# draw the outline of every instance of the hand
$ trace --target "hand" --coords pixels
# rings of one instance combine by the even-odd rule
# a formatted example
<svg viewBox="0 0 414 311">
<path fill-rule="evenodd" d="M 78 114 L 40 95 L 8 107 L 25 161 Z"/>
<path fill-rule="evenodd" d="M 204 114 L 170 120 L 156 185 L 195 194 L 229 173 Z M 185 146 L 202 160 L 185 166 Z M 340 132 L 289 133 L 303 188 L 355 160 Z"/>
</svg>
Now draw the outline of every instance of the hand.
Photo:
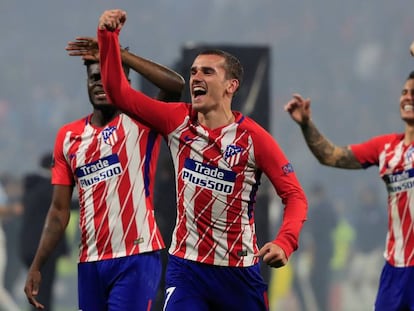
<svg viewBox="0 0 414 311">
<path fill-rule="evenodd" d="M 29 270 L 27 278 L 24 289 L 24 291 L 29 302 L 31 304 L 36 308 L 39 309 L 44 309 L 44 305 L 43 305 L 36 300 L 36 296 L 37 296 L 39 292 L 39 288 L 41 281 L 41 275 L 40 271 L 33 271 Z"/>
<path fill-rule="evenodd" d="M 292 119 L 300 125 L 304 125 L 308 123 L 311 119 L 311 113 L 310 104 L 311 102 L 309 98 L 305 99 L 302 98 L 301 95 L 297 94 L 292 94 L 293 98 L 285 105 L 284 110 L 290 113 Z"/>
<path fill-rule="evenodd" d="M 99 48 L 97 39 L 92 37 L 77 37 L 74 41 L 70 41 L 64 50 L 68 51 L 68 55 L 73 56 L 81 56 L 83 60 L 99 61 Z"/>
<path fill-rule="evenodd" d="M 110 31 L 114 31 L 118 29 L 121 30 L 126 21 L 127 16 L 125 11 L 118 9 L 113 9 L 115 10 L 110 10 L 104 11 L 99 20 L 98 27 L 98 29 L 102 30 L 106 29 Z"/>
<path fill-rule="evenodd" d="M 268 242 L 261 248 L 257 254 L 255 254 L 255 257 L 262 257 L 263 255 L 263 261 L 270 266 L 274 268 L 278 268 L 286 265 L 288 261 L 288 258 L 287 258 L 285 253 L 282 248 L 279 247 L 279 246 L 272 242 Z"/>
</svg>

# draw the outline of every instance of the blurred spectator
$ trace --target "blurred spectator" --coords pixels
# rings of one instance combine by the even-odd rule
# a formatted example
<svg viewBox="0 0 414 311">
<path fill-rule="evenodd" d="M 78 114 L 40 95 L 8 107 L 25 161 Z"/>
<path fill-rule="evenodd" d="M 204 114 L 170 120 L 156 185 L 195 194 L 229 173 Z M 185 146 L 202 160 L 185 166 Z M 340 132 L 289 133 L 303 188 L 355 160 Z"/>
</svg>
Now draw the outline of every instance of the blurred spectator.
<svg viewBox="0 0 414 311">
<path fill-rule="evenodd" d="M 20 236 L 20 252 L 21 258 L 26 268 L 29 268 L 33 260 L 39 243 L 45 220 L 48 211 L 51 203 L 53 188 L 51 181 L 51 175 L 52 153 L 46 153 L 41 158 L 39 164 L 40 168 L 38 172 L 28 174 L 24 177 L 23 184 L 23 204 L 24 208 L 23 219 Z M 42 284 L 41 282 L 38 298 L 44 305 L 46 310 L 53 310 L 53 285 L 55 281 L 57 260 L 68 253 L 68 248 L 66 239 L 61 239 L 58 245 L 42 269 Z M 36 310 L 35 306 L 31 306 L 31 310 Z"/>
<path fill-rule="evenodd" d="M 387 231 L 387 210 L 385 205 L 379 202 L 378 195 L 373 188 L 365 187 L 359 192 L 359 204 L 355 213 L 357 216 L 354 221 L 354 225 L 356 236 L 354 243 L 353 253 L 350 264 L 347 281 L 345 285 L 346 290 L 344 302 L 347 302 L 344 308 L 354 311 L 362 311 L 372 309 L 374 304 L 379 282 L 379 276 L 378 271 L 381 271 L 384 261 L 383 253 L 385 245 L 385 239 Z"/>
<path fill-rule="evenodd" d="M 330 298 L 330 310 L 337 311 L 353 311 L 355 310 L 343 308 L 347 303 L 344 293 L 344 285 L 348 272 L 352 245 L 355 240 L 355 230 L 352 225 L 347 216 L 349 212 L 347 211 L 348 207 L 345 202 L 341 200 L 337 200 L 335 203 L 335 207 L 338 217 L 338 223 L 333 234 L 334 246 L 334 252 L 330 265 L 333 274 Z"/>
<path fill-rule="evenodd" d="M 333 257 L 334 250 L 333 239 L 333 235 L 338 223 L 337 214 L 333 204 L 327 196 L 323 185 L 319 183 L 314 183 L 309 193 L 309 215 L 308 220 L 305 224 L 304 231 L 302 235 L 303 239 L 302 251 L 300 251 L 296 276 L 294 283 L 301 306 L 301 310 L 306 311 L 328 311 L 330 293 L 331 279 L 330 263 Z"/>
<path fill-rule="evenodd" d="M 7 261 L 4 279 L 4 283 L 5 287 L 16 300 L 17 298 L 16 292 L 17 290 L 16 285 L 17 278 L 23 267 L 16 246 L 18 243 L 18 235 L 20 231 L 23 209 L 21 201 L 21 179 L 11 174 L 2 174 L 1 181 L 3 187 L 6 194 L 8 210 L 13 212 L 9 216 L 4 218 L 2 223 L 5 236 L 7 241 L 6 246 Z"/>
<path fill-rule="evenodd" d="M 10 294 L 6 289 L 4 284 L 6 267 L 7 263 L 7 249 L 6 245 L 7 243 L 5 235 L 2 226 L 2 221 L 8 217 L 21 213 L 21 210 L 13 208 L 15 207 L 8 205 L 8 200 L 7 195 L 2 185 L 0 183 L 0 310 L 7 311 L 18 311 L 20 310 L 18 306 Z"/>
</svg>

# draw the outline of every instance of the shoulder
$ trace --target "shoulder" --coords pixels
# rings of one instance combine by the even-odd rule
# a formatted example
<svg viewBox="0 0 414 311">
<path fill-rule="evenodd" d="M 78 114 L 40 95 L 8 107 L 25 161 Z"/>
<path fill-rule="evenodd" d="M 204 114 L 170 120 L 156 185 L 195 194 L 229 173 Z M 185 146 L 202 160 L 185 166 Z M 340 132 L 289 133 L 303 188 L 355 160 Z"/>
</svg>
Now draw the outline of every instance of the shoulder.
<svg viewBox="0 0 414 311">
<path fill-rule="evenodd" d="M 403 140 L 404 138 L 404 134 L 402 133 L 389 133 L 387 134 L 383 134 L 372 137 L 369 141 L 370 142 L 374 144 L 382 145 L 387 144 L 397 143 Z"/>
<path fill-rule="evenodd" d="M 241 115 L 240 117 L 236 115 L 236 120 L 239 124 L 239 128 L 247 131 L 253 139 L 261 139 L 259 140 L 268 139 L 273 139 L 270 133 L 261 125 L 251 118 L 250 117 Z"/>
<path fill-rule="evenodd" d="M 63 130 L 65 129 L 67 130 L 80 127 L 84 127 L 88 124 L 90 116 L 91 115 L 88 115 L 76 120 L 74 120 L 65 124 L 61 126 L 59 130 Z"/>
<path fill-rule="evenodd" d="M 61 126 L 58 131 L 58 134 L 61 134 L 70 131 L 76 131 L 82 129 L 88 124 L 89 116 L 85 116 L 85 117 L 72 121 Z"/>
</svg>

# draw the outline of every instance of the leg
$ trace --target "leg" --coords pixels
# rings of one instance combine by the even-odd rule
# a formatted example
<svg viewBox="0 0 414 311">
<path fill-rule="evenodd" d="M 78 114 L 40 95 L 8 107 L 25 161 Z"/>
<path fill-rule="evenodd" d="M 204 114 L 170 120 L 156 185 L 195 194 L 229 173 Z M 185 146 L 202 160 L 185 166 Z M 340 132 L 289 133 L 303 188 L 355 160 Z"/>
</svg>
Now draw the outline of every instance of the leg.
<svg viewBox="0 0 414 311">
<path fill-rule="evenodd" d="M 111 311 L 137 310 L 150 311 L 155 300 L 159 285 L 162 271 L 160 252 L 151 252 L 142 254 L 115 259 L 110 261 L 106 268 L 108 273 L 105 278 L 108 285 L 110 283 L 110 288 L 108 300 L 108 310 Z"/>
</svg>

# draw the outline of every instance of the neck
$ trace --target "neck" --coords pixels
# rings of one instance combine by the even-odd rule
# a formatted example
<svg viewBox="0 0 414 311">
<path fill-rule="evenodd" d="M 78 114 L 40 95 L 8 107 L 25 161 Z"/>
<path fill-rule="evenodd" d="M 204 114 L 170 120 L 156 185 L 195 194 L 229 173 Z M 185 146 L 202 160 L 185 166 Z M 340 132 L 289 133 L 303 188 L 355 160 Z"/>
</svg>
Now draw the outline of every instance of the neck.
<svg viewBox="0 0 414 311">
<path fill-rule="evenodd" d="M 235 121 L 235 117 L 231 110 L 225 110 L 227 111 L 214 112 L 210 112 L 206 114 L 199 112 L 198 115 L 198 120 L 200 124 L 210 129 L 214 129 L 226 126 L 234 122 Z"/>
<path fill-rule="evenodd" d="M 92 116 L 90 121 L 92 125 L 100 127 L 107 125 L 110 122 L 117 116 L 120 114 L 120 110 L 106 111 L 94 109 Z"/>
<path fill-rule="evenodd" d="M 404 142 L 406 145 L 410 144 L 414 142 L 414 125 L 407 124 L 405 130 Z"/>
</svg>

